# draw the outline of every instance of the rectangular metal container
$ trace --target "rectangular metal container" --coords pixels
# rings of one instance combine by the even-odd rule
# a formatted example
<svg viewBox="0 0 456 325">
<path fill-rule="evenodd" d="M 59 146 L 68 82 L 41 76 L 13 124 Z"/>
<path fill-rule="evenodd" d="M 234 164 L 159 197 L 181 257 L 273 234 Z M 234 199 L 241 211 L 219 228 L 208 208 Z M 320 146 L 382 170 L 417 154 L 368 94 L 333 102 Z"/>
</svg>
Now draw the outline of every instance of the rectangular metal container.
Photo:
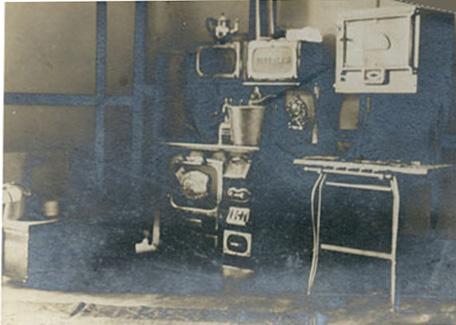
<svg viewBox="0 0 456 325">
<path fill-rule="evenodd" d="M 336 92 L 343 93 L 417 93 L 417 79 L 419 60 L 420 16 L 414 6 L 402 8 L 398 7 L 373 9 L 347 12 L 339 16 L 336 50 L 336 69 L 335 86 Z"/>
</svg>

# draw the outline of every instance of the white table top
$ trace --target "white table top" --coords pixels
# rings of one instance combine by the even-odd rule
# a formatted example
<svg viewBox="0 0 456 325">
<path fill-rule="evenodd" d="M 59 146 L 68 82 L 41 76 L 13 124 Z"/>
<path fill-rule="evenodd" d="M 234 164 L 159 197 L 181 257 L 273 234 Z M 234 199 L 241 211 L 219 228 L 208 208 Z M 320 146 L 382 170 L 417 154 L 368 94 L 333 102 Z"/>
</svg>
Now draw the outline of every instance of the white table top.
<svg viewBox="0 0 456 325">
<path fill-rule="evenodd" d="M 424 165 L 418 162 L 404 163 L 397 161 L 370 161 L 366 160 L 352 161 L 346 161 L 342 160 L 338 157 L 328 156 L 309 156 L 298 159 L 296 159 L 292 162 L 297 165 L 318 169 L 337 170 L 351 172 L 349 171 L 358 172 L 383 173 L 396 173 L 414 175 L 427 175 L 429 171 L 434 170 L 452 167 L 453 165 L 444 164 Z"/>
</svg>

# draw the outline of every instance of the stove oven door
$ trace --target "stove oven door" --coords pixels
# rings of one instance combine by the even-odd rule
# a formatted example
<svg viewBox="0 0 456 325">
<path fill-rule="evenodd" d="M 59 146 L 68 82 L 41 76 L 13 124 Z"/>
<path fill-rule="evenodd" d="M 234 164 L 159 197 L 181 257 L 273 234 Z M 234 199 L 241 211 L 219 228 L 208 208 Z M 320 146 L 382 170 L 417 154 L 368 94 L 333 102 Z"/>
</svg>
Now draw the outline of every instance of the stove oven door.
<svg viewBox="0 0 456 325">
<path fill-rule="evenodd" d="M 173 208 L 183 211 L 206 215 L 206 216 L 217 217 L 219 205 L 222 198 L 223 162 L 218 160 L 210 159 L 206 159 L 202 157 L 187 157 L 184 159 L 176 159 L 172 161 L 171 166 L 172 190 L 170 194 L 170 203 Z"/>
</svg>

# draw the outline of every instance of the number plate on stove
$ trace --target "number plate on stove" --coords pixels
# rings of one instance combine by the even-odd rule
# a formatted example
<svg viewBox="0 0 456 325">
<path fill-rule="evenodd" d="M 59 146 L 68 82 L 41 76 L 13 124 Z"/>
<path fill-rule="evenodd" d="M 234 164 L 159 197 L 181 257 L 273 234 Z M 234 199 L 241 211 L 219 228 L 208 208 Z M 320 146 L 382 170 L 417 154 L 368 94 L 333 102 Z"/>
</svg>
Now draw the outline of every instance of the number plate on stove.
<svg viewBox="0 0 456 325">
<path fill-rule="evenodd" d="M 241 226 L 246 226 L 250 218 L 250 209 L 248 208 L 234 207 L 230 207 L 226 221 L 229 224 Z"/>
<path fill-rule="evenodd" d="M 298 78 L 299 42 L 295 41 L 290 41 L 283 39 L 277 40 L 253 40 L 248 43 L 247 78 L 257 80 L 267 80 L 271 81 L 295 79 Z"/>
</svg>

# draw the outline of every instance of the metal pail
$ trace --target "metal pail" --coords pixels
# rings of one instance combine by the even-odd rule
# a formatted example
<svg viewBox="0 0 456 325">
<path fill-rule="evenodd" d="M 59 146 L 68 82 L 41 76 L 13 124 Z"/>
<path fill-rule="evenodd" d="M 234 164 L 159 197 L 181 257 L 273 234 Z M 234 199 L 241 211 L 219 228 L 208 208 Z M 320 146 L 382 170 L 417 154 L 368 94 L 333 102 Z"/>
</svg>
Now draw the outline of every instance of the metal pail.
<svg viewBox="0 0 456 325">
<path fill-rule="evenodd" d="M 231 139 L 234 145 L 245 146 L 258 146 L 261 138 L 261 131 L 265 109 L 265 106 L 254 105 L 238 106 L 231 106 L 230 104 L 229 108 L 231 135 Z"/>
</svg>

